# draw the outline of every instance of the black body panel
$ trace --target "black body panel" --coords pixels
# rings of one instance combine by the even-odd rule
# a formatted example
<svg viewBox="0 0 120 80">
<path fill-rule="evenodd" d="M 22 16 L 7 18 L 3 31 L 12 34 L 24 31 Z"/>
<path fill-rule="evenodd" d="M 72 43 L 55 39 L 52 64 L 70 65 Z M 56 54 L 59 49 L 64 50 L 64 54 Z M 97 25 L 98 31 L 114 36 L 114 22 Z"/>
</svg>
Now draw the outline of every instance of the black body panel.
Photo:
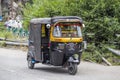
<svg viewBox="0 0 120 80">
<path fill-rule="evenodd" d="M 79 60 L 80 62 L 80 58 L 82 53 L 78 51 L 82 50 L 81 49 L 81 45 L 82 47 L 81 43 L 65 43 L 51 42 L 51 54 L 50 52 L 51 56 L 50 54 L 51 64 L 52 64 L 56 66 L 59 66 L 64 64 L 69 58 L 70 57 L 74 55 L 74 54 L 78 54 L 79 56 Z"/>
<path fill-rule="evenodd" d="M 29 41 L 29 46 L 34 46 L 35 51 L 34 55 L 34 59 L 37 61 L 40 61 L 41 63 L 42 59 L 41 48 L 41 38 L 40 34 L 41 36 L 40 30 L 41 32 L 41 24 L 32 24 L 31 22 L 30 26 L 30 30 Z M 31 42 L 32 42 L 32 43 L 31 44 Z M 29 49 L 29 51 L 30 51 L 30 50 Z"/>
</svg>

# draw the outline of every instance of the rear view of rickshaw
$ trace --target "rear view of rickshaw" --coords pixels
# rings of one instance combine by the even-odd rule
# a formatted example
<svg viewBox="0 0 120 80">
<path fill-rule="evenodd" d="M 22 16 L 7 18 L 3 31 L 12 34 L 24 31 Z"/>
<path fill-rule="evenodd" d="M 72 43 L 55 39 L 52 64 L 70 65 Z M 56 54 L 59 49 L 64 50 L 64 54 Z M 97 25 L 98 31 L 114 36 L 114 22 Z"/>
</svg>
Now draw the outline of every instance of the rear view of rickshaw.
<svg viewBox="0 0 120 80">
<path fill-rule="evenodd" d="M 28 52 L 27 56 L 28 66 L 30 69 L 33 69 L 35 64 L 37 63 L 48 64 L 55 66 L 63 66 L 68 68 L 69 75 L 70 74 L 75 75 L 77 71 L 77 67 L 80 62 L 82 51 L 82 40 L 83 42 L 82 34 L 81 30 L 83 26 L 83 22 L 81 18 L 74 16 L 59 16 L 61 17 L 46 18 L 42 18 L 32 19 L 30 22 L 29 33 L 30 31 L 29 40 Z"/>
</svg>

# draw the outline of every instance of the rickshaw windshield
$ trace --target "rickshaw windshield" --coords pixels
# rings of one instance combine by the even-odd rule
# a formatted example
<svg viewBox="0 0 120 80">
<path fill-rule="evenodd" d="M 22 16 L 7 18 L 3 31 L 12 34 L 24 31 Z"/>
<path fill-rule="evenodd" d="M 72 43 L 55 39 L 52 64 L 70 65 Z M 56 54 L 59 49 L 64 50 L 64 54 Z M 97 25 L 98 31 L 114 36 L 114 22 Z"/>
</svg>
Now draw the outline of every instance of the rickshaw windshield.
<svg viewBox="0 0 120 80">
<path fill-rule="evenodd" d="M 64 22 L 56 24 L 54 28 L 53 35 L 55 37 L 66 37 L 64 38 L 73 37 L 82 37 L 81 26 L 81 24 L 77 22 Z"/>
</svg>

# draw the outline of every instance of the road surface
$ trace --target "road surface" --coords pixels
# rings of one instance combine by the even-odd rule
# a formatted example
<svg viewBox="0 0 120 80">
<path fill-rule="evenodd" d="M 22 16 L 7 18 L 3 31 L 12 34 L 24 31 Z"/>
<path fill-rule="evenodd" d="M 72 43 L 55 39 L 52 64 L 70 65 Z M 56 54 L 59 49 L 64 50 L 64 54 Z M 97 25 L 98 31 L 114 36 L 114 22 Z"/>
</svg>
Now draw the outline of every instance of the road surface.
<svg viewBox="0 0 120 80">
<path fill-rule="evenodd" d="M 120 80 L 120 66 L 105 66 L 97 64 L 90 63 L 86 62 L 81 62 L 81 63 L 78 67 L 78 72 L 77 74 L 73 76 L 74 75 L 69 75 L 67 72 L 67 70 L 59 67 L 47 66 L 49 65 L 36 64 L 35 69 L 31 70 L 27 68 L 26 56 L 26 52 L 24 52 L 20 50 L 8 49 L 0 48 L 0 80 Z"/>
</svg>

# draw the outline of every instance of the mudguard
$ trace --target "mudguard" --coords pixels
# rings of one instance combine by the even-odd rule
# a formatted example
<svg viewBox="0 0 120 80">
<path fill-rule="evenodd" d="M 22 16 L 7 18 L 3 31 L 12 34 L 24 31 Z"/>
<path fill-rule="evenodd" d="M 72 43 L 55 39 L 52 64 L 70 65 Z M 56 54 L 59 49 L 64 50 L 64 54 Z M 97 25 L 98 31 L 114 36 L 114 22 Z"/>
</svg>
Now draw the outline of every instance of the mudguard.
<svg viewBox="0 0 120 80">
<path fill-rule="evenodd" d="M 34 46 L 30 46 L 28 50 L 27 58 L 27 60 L 29 56 L 30 57 L 34 58 L 35 50 L 34 51 Z"/>
<path fill-rule="evenodd" d="M 69 57 L 68 62 L 77 63 L 79 63 L 79 60 L 77 59 L 72 58 L 74 57 Z"/>
</svg>

